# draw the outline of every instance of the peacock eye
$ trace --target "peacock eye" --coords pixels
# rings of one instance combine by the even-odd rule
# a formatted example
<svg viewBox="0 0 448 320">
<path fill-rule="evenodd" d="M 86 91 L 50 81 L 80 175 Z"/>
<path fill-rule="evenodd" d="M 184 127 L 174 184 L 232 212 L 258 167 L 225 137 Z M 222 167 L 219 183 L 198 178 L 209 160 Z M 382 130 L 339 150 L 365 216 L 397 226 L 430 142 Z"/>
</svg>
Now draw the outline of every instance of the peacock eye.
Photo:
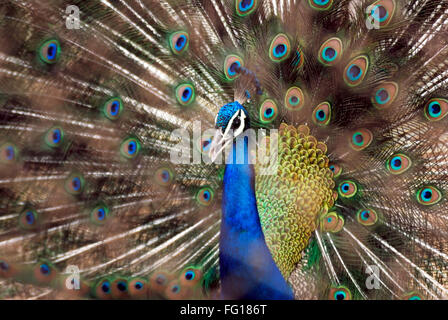
<svg viewBox="0 0 448 320">
<path fill-rule="evenodd" d="M 171 50 L 174 54 L 179 55 L 183 53 L 188 49 L 189 43 L 189 36 L 187 32 L 180 31 L 172 34 L 169 41 L 170 47 Z"/>
<path fill-rule="evenodd" d="M 230 55 L 226 57 L 224 64 L 224 73 L 228 81 L 229 80 L 234 80 L 239 77 L 241 68 L 242 68 L 244 64 L 243 59 L 236 55 Z"/>
<path fill-rule="evenodd" d="M 302 91 L 299 87 L 292 87 L 287 90 L 287 91 L 285 95 L 285 100 L 284 102 L 287 109 L 292 110 L 298 110 L 302 108 L 305 102 L 304 99 L 304 95 Z"/>
<path fill-rule="evenodd" d="M 353 87 L 358 86 L 364 79 L 367 73 L 369 62 L 367 56 L 361 55 L 363 56 L 356 57 L 350 61 L 347 65 L 344 70 L 344 75 L 343 73 L 344 80 L 348 86 Z"/>
<path fill-rule="evenodd" d="M 358 223 L 359 223 L 366 226 L 371 226 L 375 224 L 378 220 L 378 216 L 376 212 L 372 209 L 362 209 L 357 212 L 357 219 Z"/>
<path fill-rule="evenodd" d="M 359 129 L 353 133 L 350 140 L 350 144 L 353 149 L 357 151 L 360 151 L 368 147 L 373 140 L 373 135 L 370 130 L 366 129 Z"/>
<path fill-rule="evenodd" d="M 356 183 L 350 180 L 345 180 L 347 181 L 343 181 L 339 184 L 338 191 L 340 196 L 344 198 L 350 198 L 356 195 L 358 190 L 357 185 Z"/>
<path fill-rule="evenodd" d="M 407 156 L 403 154 L 399 153 L 399 154 L 392 155 L 386 162 L 386 166 L 389 172 L 393 174 L 399 174 L 403 173 L 411 167 L 412 163 L 411 159 Z"/>
<path fill-rule="evenodd" d="M 270 59 L 275 62 L 280 62 L 284 60 L 289 57 L 291 51 L 291 47 L 289 39 L 285 34 L 278 34 L 272 41 L 270 46 L 269 53 Z"/>
<path fill-rule="evenodd" d="M 141 148 L 141 144 L 139 140 L 136 138 L 126 138 L 122 143 L 120 148 L 121 154 L 125 157 L 129 159 L 132 159 L 136 157 L 139 153 Z"/>
<path fill-rule="evenodd" d="M 45 140 L 46 144 L 50 147 L 55 148 L 61 145 L 63 141 L 64 133 L 64 132 L 61 127 L 54 127 L 49 130 L 45 136 Z"/>
<path fill-rule="evenodd" d="M 103 112 L 106 117 L 110 120 L 115 120 L 119 118 L 122 112 L 123 108 L 123 102 L 120 97 L 116 97 L 109 99 L 103 106 Z"/>
<path fill-rule="evenodd" d="M 77 195 L 83 192 L 85 182 L 83 177 L 82 175 L 77 173 L 73 173 L 66 179 L 65 184 L 65 188 L 67 192 L 73 195 Z"/>
<path fill-rule="evenodd" d="M 197 192 L 196 197 L 196 201 L 201 205 L 205 206 L 209 206 L 212 202 L 214 197 L 214 193 L 212 189 L 209 187 L 203 187 Z"/>
<path fill-rule="evenodd" d="M 190 104 L 194 101 L 195 97 L 195 90 L 193 86 L 193 85 L 186 83 L 187 84 L 182 84 L 177 87 L 175 91 L 176 91 L 176 98 L 179 103 L 184 106 L 186 106 Z"/>
<path fill-rule="evenodd" d="M 265 123 L 269 123 L 273 122 L 276 118 L 278 114 L 278 109 L 276 104 L 273 100 L 269 99 L 266 99 L 262 104 L 260 108 L 260 118 L 261 122 Z"/>
<path fill-rule="evenodd" d="M 392 19 L 395 11 L 395 1 L 393 0 L 379 0 L 374 3 L 369 7 L 368 12 L 370 12 L 370 16 L 379 24 L 379 27 L 384 27 L 388 25 Z"/>
<path fill-rule="evenodd" d="M 314 110 L 312 115 L 312 119 L 314 123 L 320 126 L 325 126 L 329 124 L 331 119 L 331 107 L 330 103 L 326 102 L 323 102 L 318 105 Z"/>
<path fill-rule="evenodd" d="M 442 199 L 442 193 L 436 188 L 432 186 L 426 186 L 424 187 L 423 187 L 417 191 L 417 200 L 420 204 L 428 206 L 429 205 L 433 205 L 441 201 Z"/>
<path fill-rule="evenodd" d="M 326 66 L 332 66 L 339 62 L 342 56 L 343 51 L 342 43 L 340 39 L 335 37 L 329 39 L 322 44 L 319 51 L 318 58 L 321 63 Z"/>
<path fill-rule="evenodd" d="M 388 107 L 393 103 L 397 96 L 398 92 L 398 84 L 394 82 L 388 82 L 385 81 L 375 89 L 374 93 L 371 100 L 372 100 L 373 105 L 378 109 L 384 109 Z"/>
<path fill-rule="evenodd" d="M 333 1 L 333 0 L 308 0 L 311 7 L 316 10 L 327 10 L 332 7 Z"/>
<path fill-rule="evenodd" d="M 237 15 L 243 17 L 253 13 L 257 6 L 258 2 L 258 0 L 235 0 L 235 6 Z"/>
<path fill-rule="evenodd" d="M 169 168 L 167 167 L 163 167 L 156 170 L 155 175 L 156 183 L 157 183 L 162 186 L 169 186 L 172 182 L 174 178 L 174 174 L 172 170 Z"/>
<path fill-rule="evenodd" d="M 37 227 L 39 219 L 39 215 L 38 214 L 34 209 L 28 208 L 23 211 L 22 212 L 19 217 L 19 223 L 22 228 L 27 230 L 34 229 Z"/>
<path fill-rule="evenodd" d="M 18 152 L 16 146 L 10 143 L 6 143 L 0 146 L 0 163 L 9 164 L 14 162 L 17 160 L 17 156 Z"/>
<path fill-rule="evenodd" d="M 101 205 L 97 205 L 91 212 L 90 217 L 91 221 L 95 224 L 100 225 L 104 224 L 109 216 L 109 208 L 103 204 L 99 204 Z"/>
<path fill-rule="evenodd" d="M 352 296 L 350 291 L 347 287 L 343 286 L 338 286 L 330 289 L 329 298 L 331 300 L 351 300 Z"/>
<path fill-rule="evenodd" d="M 331 163 L 329 167 L 329 168 L 333 173 L 333 178 L 338 178 L 342 173 L 342 168 L 339 164 L 333 163 Z"/>
<path fill-rule="evenodd" d="M 52 64 L 56 63 L 59 57 L 60 53 L 60 45 L 59 41 L 55 39 L 51 39 L 43 43 L 39 49 L 39 56 L 42 61 L 48 64 Z"/>
<path fill-rule="evenodd" d="M 425 116 L 428 120 L 433 121 L 438 121 L 444 118 L 448 113 L 448 100 L 440 98 L 432 98 L 426 105 L 424 111 Z"/>
</svg>

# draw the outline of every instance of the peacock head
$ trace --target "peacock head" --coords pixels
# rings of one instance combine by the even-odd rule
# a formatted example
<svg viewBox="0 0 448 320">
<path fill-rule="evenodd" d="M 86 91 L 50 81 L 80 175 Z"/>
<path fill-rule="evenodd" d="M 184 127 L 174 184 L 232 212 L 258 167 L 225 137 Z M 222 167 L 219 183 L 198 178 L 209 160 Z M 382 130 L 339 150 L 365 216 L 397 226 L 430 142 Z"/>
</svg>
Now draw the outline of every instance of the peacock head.
<svg viewBox="0 0 448 320">
<path fill-rule="evenodd" d="M 210 149 L 209 157 L 213 162 L 226 146 L 230 144 L 233 140 L 250 127 L 249 113 L 246 110 L 239 102 L 235 101 L 222 106 L 218 113 L 215 120 L 215 126 L 216 130 Z"/>
</svg>

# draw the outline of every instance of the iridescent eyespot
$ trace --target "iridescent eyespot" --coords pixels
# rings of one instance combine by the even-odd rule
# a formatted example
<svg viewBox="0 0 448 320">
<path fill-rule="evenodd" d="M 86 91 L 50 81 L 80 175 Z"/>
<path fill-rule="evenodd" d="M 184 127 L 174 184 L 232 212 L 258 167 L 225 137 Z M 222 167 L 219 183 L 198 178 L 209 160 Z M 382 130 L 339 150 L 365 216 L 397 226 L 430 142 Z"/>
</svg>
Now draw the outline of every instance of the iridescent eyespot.
<svg viewBox="0 0 448 320">
<path fill-rule="evenodd" d="M 173 281 L 169 283 L 164 293 L 167 299 L 174 300 L 184 299 L 188 297 L 189 290 L 187 290 L 177 281 L 179 280 L 173 280 Z"/>
<path fill-rule="evenodd" d="M 248 15 L 254 12 L 255 9 L 257 8 L 258 0 L 235 0 L 235 6 L 237 15 L 243 17 Z"/>
<path fill-rule="evenodd" d="M 103 105 L 103 112 L 106 117 L 110 120 L 117 120 L 120 116 L 123 110 L 123 102 L 121 98 L 119 97 L 114 97 L 110 99 Z"/>
<path fill-rule="evenodd" d="M 94 224 L 101 225 L 105 224 L 109 216 L 109 209 L 106 205 L 102 204 L 98 204 L 90 213 L 90 219 Z"/>
<path fill-rule="evenodd" d="M 387 168 L 390 173 L 397 175 L 405 172 L 406 171 L 411 167 L 412 163 L 411 159 L 407 156 L 401 153 L 400 153 L 392 155 L 388 160 L 387 159 L 386 166 Z"/>
<path fill-rule="evenodd" d="M 276 118 L 278 114 L 278 109 L 276 104 L 273 100 L 269 99 L 266 99 L 262 104 L 259 111 L 260 121 L 263 123 L 269 123 L 273 122 Z"/>
<path fill-rule="evenodd" d="M 64 186 L 65 186 L 65 190 L 70 194 L 74 195 L 78 195 L 82 193 L 83 189 L 84 189 L 85 181 L 82 175 L 77 173 L 72 173 L 66 180 Z"/>
<path fill-rule="evenodd" d="M 17 159 L 18 155 L 18 151 L 15 145 L 14 145 L 10 143 L 4 143 L 0 148 L 0 163 L 6 164 L 10 164 L 15 162 Z"/>
<path fill-rule="evenodd" d="M 378 219 L 378 216 L 376 212 L 372 209 L 362 209 L 357 212 L 357 219 L 358 223 L 359 223 L 366 226 L 371 226 L 377 223 Z"/>
<path fill-rule="evenodd" d="M 315 108 L 312 115 L 312 119 L 314 123 L 320 126 L 325 126 L 329 124 L 331 119 L 331 106 L 329 102 L 322 102 Z"/>
<path fill-rule="evenodd" d="M 39 56 L 42 61 L 48 64 L 52 64 L 56 63 L 59 57 L 60 53 L 60 45 L 59 41 L 55 39 L 50 39 L 52 40 L 48 40 L 41 45 L 38 51 L 39 52 Z"/>
<path fill-rule="evenodd" d="M 423 205 L 432 205 L 436 204 L 442 200 L 442 193 L 436 188 L 432 186 L 427 186 L 420 188 L 417 192 L 416 196 L 419 203 Z"/>
<path fill-rule="evenodd" d="M 367 56 L 362 55 L 357 57 L 356 57 L 350 61 L 347 65 L 344 70 L 343 76 L 344 80 L 348 86 L 353 87 L 358 86 L 364 79 L 367 73 L 369 65 L 369 61 Z"/>
<path fill-rule="evenodd" d="M 36 229 L 38 227 L 39 223 L 39 215 L 36 210 L 35 210 L 31 208 L 27 208 L 21 212 L 19 216 L 19 224 L 21 228 L 28 230 Z"/>
<path fill-rule="evenodd" d="M 347 287 L 343 286 L 338 286 L 330 289 L 329 296 L 329 300 L 350 300 L 352 299 L 352 295 L 350 291 Z"/>
<path fill-rule="evenodd" d="M 194 87 L 190 84 L 186 83 L 187 84 L 182 84 L 177 87 L 175 91 L 176 91 L 176 98 L 179 103 L 184 106 L 186 106 L 190 104 L 194 101 L 195 97 L 195 91 Z"/>
<path fill-rule="evenodd" d="M 333 178 L 338 178 L 342 173 L 342 167 L 339 165 L 335 163 L 331 163 L 329 166 L 329 168 L 333 173 Z"/>
<path fill-rule="evenodd" d="M 151 290 L 157 293 L 162 294 L 163 294 L 168 284 L 174 277 L 170 274 L 166 272 L 162 271 L 155 271 L 151 276 L 149 280 L 150 282 L 150 286 Z"/>
<path fill-rule="evenodd" d="M 333 0 L 308 0 L 311 7 L 314 9 L 324 11 L 322 10 L 327 10 L 332 7 L 333 1 Z"/>
<path fill-rule="evenodd" d="M 188 49 L 189 45 L 189 37 L 188 33 L 183 31 L 179 31 L 172 34 L 170 36 L 169 42 L 171 51 L 175 54 L 179 55 L 183 53 Z"/>
<path fill-rule="evenodd" d="M 111 299 L 111 293 L 112 291 L 111 284 L 110 280 L 106 278 L 107 279 L 102 279 L 98 281 L 94 288 L 94 295 L 97 297 L 95 298 L 104 299 Z"/>
<path fill-rule="evenodd" d="M 289 88 L 285 95 L 285 102 L 284 102 L 287 109 L 292 110 L 298 110 L 302 108 L 305 102 L 304 95 L 302 91 L 299 87 L 292 87 L 290 88 Z"/>
<path fill-rule="evenodd" d="M 323 43 L 319 50 L 318 59 L 323 65 L 328 66 L 332 66 L 338 63 L 342 56 L 343 52 L 343 48 L 342 41 L 338 38 L 334 37 L 329 39 Z"/>
<path fill-rule="evenodd" d="M 373 140 L 373 135 L 370 130 L 366 129 L 359 129 L 352 134 L 350 138 L 350 145 L 354 150 L 359 151 L 360 151 L 366 148 L 370 145 Z"/>
<path fill-rule="evenodd" d="M 116 299 L 123 299 L 123 298 L 127 297 L 128 289 L 128 283 L 126 278 L 120 277 L 116 277 L 111 283 L 111 293 L 113 298 Z"/>
<path fill-rule="evenodd" d="M 230 55 L 226 57 L 224 64 L 224 73 L 226 77 L 227 80 L 234 80 L 240 76 L 240 73 L 241 69 L 244 65 L 242 58 L 236 55 Z"/>
<path fill-rule="evenodd" d="M 16 273 L 16 269 L 14 266 L 10 264 L 8 260 L 7 260 L 2 257 L 0 257 L 0 278 L 9 278 L 15 275 Z"/>
<path fill-rule="evenodd" d="M 196 196 L 196 200 L 199 204 L 204 206 L 208 206 L 212 203 L 214 195 L 214 194 L 213 190 L 209 187 L 203 187 L 197 192 Z"/>
<path fill-rule="evenodd" d="M 296 51 L 296 54 L 292 63 L 293 66 L 297 68 L 301 68 L 303 66 L 304 62 L 304 55 L 302 50 L 299 46 Z"/>
<path fill-rule="evenodd" d="M 398 90 L 399 88 L 397 83 L 393 82 L 386 81 L 374 89 L 374 93 L 371 99 L 374 106 L 378 109 L 385 109 L 391 105 L 395 100 L 398 94 Z"/>
<path fill-rule="evenodd" d="M 200 269 L 196 268 L 186 268 L 182 273 L 180 278 L 181 280 L 181 285 L 184 286 L 194 286 L 202 281 L 202 272 Z"/>
<path fill-rule="evenodd" d="M 62 128 L 58 126 L 52 128 L 47 132 L 45 136 L 45 140 L 46 144 L 50 147 L 55 148 L 59 147 L 63 142 L 64 136 L 64 132 Z"/>
<path fill-rule="evenodd" d="M 142 278 L 133 278 L 133 279 L 129 281 L 129 287 L 128 285 L 129 294 L 134 298 L 145 298 L 147 294 L 147 291 L 148 285 L 146 280 Z"/>
<path fill-rule="evenodd" d="M 343 181 L 339 184 L 338 191 L 339 195 L 344 198 L 350 198 L 356 195 L 358 190 L 357 184 L 354 182 L 350 180 L 345 180 L 347 181 Z"/>
<path fill-rule="evenodd" d="M 55 268 L 49 263 L 45 261 L 39 261 L 34 267 L 34 276 L 38 283 L 48 283 L 52 281 L 55 277 L 57 272 Z"/>
<path fill-rule="evenodd" d="M 204 155 L 208 155 L 212 144 L 213 135 L 206 133 L 205 132 L 202 136 L 197 139 L 195 145 L 198 151 L 202 153 Z"/>
<path fill-rule="evenodd" d="M 165 187 L 171 185 L 172 182 L 174 178 L 174 174 L 172 170 L 170 168 L 166 167 L 162 167 L 158 169 L 157 169 L 155 173 L 155 177 L 156 183 L 160 185 Z"/>
<path fill-rule="evenodd" d="M 289 38 L 284 34 L 279 34 L 272 40 L 269 51 L 269 56 L 272 61 L 276 62 L 280 62 L 284 60 L 289 57 L 291 51 L 291 47 Z"/>
<path fill-rule="evenodd" d="M 388 25 L 392 19 L 395 12 L 396 5 L 394 0 L 380 0 L 375 2 L 369 6 L 367 11 L 369 12 L 370 17 L 374 19 L 373 23 L 375 26 L 378 25 L 378 27 L 384 27 Z"/>
<path fill-rule="evenodd" d="M 132 137 L 130 138 L 126 138 L 122 143 L 120 147 L 120 151 L 122 155 L 126 158 L 131 159 L 136 158 L 140 152 L 141 148 L 141 144 L 139 140 L 136 138 Z"/>
<path fill-rule="evenodd" d="M 424 300 L 424 297 L 419 293 L 415 291 L 414 291 L 406 293 L 402 296 L 402 300 Z"/>
<path fill-rule="evenodd" d="M 338 214 L 335 212 L 330 212 L 326 214 L 321 218 L 321 227 L 322 231 L 327 232 L 337 233 L 337 232 L 341 231 L 344 224 L 345 223 L 343 217 Z"/>
<path fill-rule="evenodd" d="M 428 120 L 433 121 L 438 121 L 444 118 L 448 113 L 448 100 L 440 98 L 432 98 L 426 105 L 424 111 L 425 116 Z"/>
</svg>

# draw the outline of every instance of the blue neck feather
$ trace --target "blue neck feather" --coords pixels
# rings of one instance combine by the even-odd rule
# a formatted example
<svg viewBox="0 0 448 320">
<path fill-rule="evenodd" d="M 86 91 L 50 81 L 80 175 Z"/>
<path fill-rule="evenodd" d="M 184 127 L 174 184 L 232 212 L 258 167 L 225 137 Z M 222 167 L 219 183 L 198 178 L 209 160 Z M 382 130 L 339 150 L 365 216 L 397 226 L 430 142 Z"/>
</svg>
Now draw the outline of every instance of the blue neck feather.
<svg viewBox="0 0 448 320">
<path fill-rule="evenodd" d="M 233 143 L 233 147 L 229 155 L 234 161 L 226 165 L 224 177 L 224 186 L 222 204 L 222 215 L 220 242 L 220 262 L 221 294 L 224 299 L 248 299 L 252 300 L 271 299 L 293 299 L 293 294 L 276 265 L 266 244 L 258 214 L 255 195 L 255 173 L 253 165 L 248 163 L 248 143 L 246 138 L 243 143 Z M 236 162 L 236 155 L 244 155 L 244 161 Z"/>
</svg>

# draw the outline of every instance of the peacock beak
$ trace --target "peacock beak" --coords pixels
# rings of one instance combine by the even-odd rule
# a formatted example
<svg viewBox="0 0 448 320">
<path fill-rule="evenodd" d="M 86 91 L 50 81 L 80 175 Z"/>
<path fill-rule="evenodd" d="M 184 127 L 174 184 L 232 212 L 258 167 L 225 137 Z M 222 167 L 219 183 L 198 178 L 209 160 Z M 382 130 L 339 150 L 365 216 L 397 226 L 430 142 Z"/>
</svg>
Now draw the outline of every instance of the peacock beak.
<svg viewBox="0 0 448 320">
<path fill-rule="evenodd" d="M 232 130 L 228 130 L 223 134 L 220 129 L 217 129 L 212 140 L 211 146 L 210 147 L 209 156 L 212 162 L 214 162 L 219 155 L 220 157 L 222 150 L 224 150 L 233 140 L 233 132 Z"/>
</svg>

